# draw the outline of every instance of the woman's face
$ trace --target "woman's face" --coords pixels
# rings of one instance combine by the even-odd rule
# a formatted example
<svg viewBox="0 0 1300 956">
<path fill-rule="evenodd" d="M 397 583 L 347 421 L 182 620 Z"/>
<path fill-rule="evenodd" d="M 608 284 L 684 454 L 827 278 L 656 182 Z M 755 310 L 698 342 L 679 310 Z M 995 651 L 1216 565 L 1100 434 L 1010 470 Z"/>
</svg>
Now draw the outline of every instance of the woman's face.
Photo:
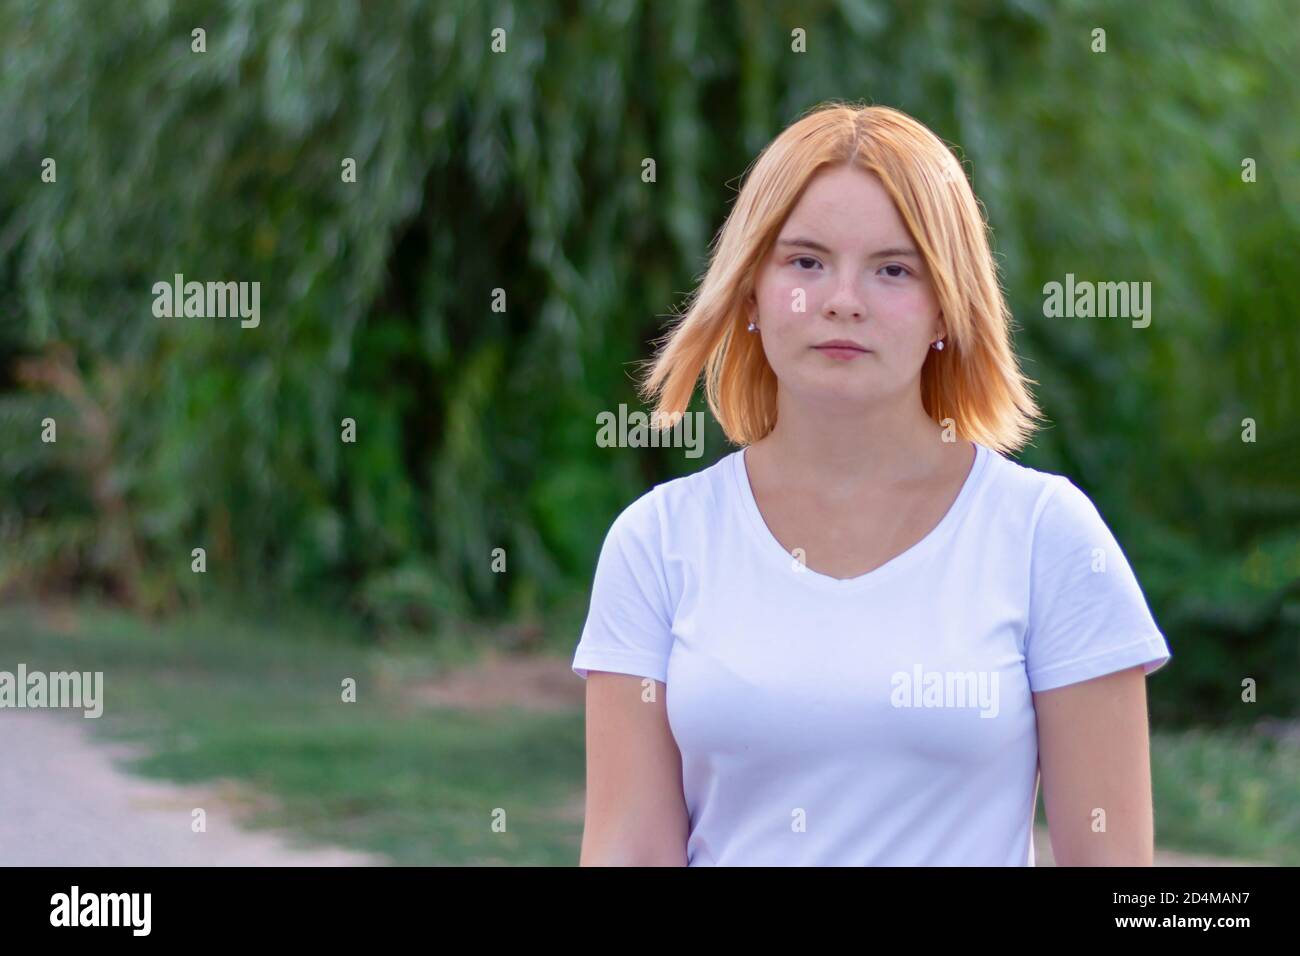
<svg viewBox="0 0 1300 956">
<path fill-rule="evenodd" d="M 809 401 L 866 404 L 918 389 L 920 370 L 932 342 L 946 333 L 930 277 L 903 221 L 878 177 L 855 167 L 843 166 L 820 171 L 810 182 L 785 223 L 755 282 L 756 322 L 766 355 L 783 391 Z M 841 351 L 817 347 L 831 340 L 846 340 L 868 351 Z"/>
</svg>

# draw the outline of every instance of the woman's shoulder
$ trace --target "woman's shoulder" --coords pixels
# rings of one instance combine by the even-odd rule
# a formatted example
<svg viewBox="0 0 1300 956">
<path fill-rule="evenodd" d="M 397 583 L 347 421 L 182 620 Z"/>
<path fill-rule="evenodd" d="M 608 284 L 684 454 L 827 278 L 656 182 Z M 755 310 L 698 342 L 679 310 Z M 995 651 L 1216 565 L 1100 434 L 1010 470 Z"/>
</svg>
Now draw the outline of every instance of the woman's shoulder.
<svg viewBox="0 0 1300 956">
<path fill-rule="evenodd" d="M 1077 505 L 1077 497 L 1087 497 L 1067 476 L 1022 463 L 998 451 L 986 448 L 988 460 L 982 498 L 989 512 L 997 515 L 999 526 L 1008 523 L 1021 532 L 1032 534 L 1045 515 L 1060 507 L 1062 501 Z"/>
<path fill-rule="evenodd" d="M 686 532 L 698 531 L 709 517 L 717 514 L 731 489 L 733 458 L 735 451 L 724 455 L 715 462 L 692 473 L 657 483 L 624 507 L 614 521 L 614 528 L 639 536 L 662 536 L 674 528 Z"/>
<path fill-rule="evenodd" d="M 989 505 L 1003 517 L 1013 517 L 1037 538 L 1061 534 L 1068 536 L 1097 532 L 1104 520 L 1089 494 L 1066 475 L 1026 465 L 996 452 L 990 452 Z"/>
<path fill-rule="evenodd" d="M 985 449 L 989 459 L 989 485 L 1000 491 L 1003 495 L 1036 502 L 1054 493 L 1064 484 L 1070 484 L 1070 480 L 1064 475 L 1027 465 L 993 449 Z"/>
</svg>

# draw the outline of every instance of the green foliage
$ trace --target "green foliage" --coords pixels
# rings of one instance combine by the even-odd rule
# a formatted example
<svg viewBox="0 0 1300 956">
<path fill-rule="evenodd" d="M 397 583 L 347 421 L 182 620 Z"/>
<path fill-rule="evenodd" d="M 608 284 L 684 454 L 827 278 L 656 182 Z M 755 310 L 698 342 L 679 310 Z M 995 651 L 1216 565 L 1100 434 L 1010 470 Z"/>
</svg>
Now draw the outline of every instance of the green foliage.
<svg viewBox="0 0 1300 956">
<path fill-rule="evenodd" d="M 1027 369 L 1053 422 L 1022 460 L 1070 475 L 1094 497 L 1131 557 L 1182 665 L 1167 672 L 1181 716 L 1201 715 L 1237 671 L 1265 678 L 1296 658 L 1300 485 L 1296 473 L 1300 301 L 1291 277 L 1298 224 L 1297 31 L 1286 5 L 1083 2 L 708 4 L 415 2 L 133 3 L 10 0 L 0 8 L 0 389 L 0 576 L 37 575 L 100 584 L 144 604 L 196 598 L 211 586 L 307 596 L 334 594 L 380 621 L 438 622 L 465 613 L 517 613 L 585 589 L 602 534 L 617 510 L 655 481 L 696 469 L 726 451 L 712 425 L 705 458 L 595 446 L 595 414 L 635 400 L 631 369 L 696 278 L 746 165 L 782 126 L 827 97 L 886 103 L 913 113 L 956 145 L 988 211 Z M 233 320 L 153 317 L 151 285 L 173 277 L 262 282 L 262 322 L 253 330 Z M 1044 317 L 1042 286 L 1069 273 L 1086 280 L 1152 282 L 1153 323 Z M 1295 679 L 1260 700 L 1277 712 L 1300 705 Z M 189 551 L 207 548 L 208 578 L 196 584 Z M 38 442 L 46 415 L 59 421 L 59 443 Z M 1274 572 L 1247 571 L 1256 552 L 1273 556 Z M 791 53 L 791 30 L 806 30 L 809 53 Z M 40 181 L 43 158 L 57 160 L 58 183 Z M 509 574 L 491 572 L 495 547 L 509 554 Z M 356 419 L 357 443 L 339 441 L 343 418 Z M 643 158 L 656 158 L 658 182 L 641 181 Z M 206 29 L 207 53 L 190 51 L 194 28 Z M 341 162 L 356 159 L 357 183 L 342 181 Z M 1093 29 L 1106 29 L 1107 51 L 1092 52 Z M 506 30 L 506 53 L 489 48 L 496 27 Z M 1257 182 L 1242 182 L 1244 158 L 1256 160 Z M 1255 420 L 1257 441 L 1240 440 L 1245 418 Z"/>
</svg>

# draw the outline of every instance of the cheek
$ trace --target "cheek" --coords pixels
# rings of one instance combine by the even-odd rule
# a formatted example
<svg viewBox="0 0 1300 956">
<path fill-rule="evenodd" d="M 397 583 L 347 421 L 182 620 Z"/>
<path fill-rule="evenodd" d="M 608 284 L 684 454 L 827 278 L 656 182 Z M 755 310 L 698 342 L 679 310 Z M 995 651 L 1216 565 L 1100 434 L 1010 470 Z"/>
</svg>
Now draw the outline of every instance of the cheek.
<svg viewBox="0 0 1300 956">
<path fill-rule="evenodd" d="M 891 336 L 903 339 L 929 336 L 931 323 L 938 316 L 939 308 L 933 292 L 922 284 L 878 289 L 868 301 L 869 314 L 875 314 L 882 319 L 881 328 Z"/>
<path fill-rule="evenodd" d="M 796 272 L 773 272 L 759 288 L 758 298 L 761 314 L 767 317 L 770 328 L 784 328 L 803 321 L 819 307 L 814 283 L 801 278 Z M 803 311 L 796 311 L 796 307 L 800 307 Z"/>
<path fill-rule="evenodd" d="M 788 277 L 778 274 L 772 274 L 760 285 L 758 294 L 760 305 L 765 315 L 770 315 L 772 319 L 779 320 L 785 317 L 791 310 L 791 291 L 795 284 L 789 281 Z"/>
</svg>

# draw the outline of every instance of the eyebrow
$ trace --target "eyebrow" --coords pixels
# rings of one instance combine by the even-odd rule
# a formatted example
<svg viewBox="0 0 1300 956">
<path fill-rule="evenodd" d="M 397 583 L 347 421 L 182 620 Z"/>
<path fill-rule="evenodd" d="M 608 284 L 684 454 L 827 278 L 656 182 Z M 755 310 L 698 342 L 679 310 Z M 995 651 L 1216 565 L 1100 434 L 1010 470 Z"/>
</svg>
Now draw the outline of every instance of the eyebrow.
<svg viewBox="0 0 1300 956">
<path fill-rule="evenodd" d="M 778 240 L 778 245 L 801 248 L 808 248 L 828 255 L 832 252 L 828 247 L 814 240 L 801 237 L 787 239 Z M 908 257 L 919 260 L 920 256 L 916 250 L 910 247 L 890 247 L 873 252 L 869 258 Z"/>
</svg>

